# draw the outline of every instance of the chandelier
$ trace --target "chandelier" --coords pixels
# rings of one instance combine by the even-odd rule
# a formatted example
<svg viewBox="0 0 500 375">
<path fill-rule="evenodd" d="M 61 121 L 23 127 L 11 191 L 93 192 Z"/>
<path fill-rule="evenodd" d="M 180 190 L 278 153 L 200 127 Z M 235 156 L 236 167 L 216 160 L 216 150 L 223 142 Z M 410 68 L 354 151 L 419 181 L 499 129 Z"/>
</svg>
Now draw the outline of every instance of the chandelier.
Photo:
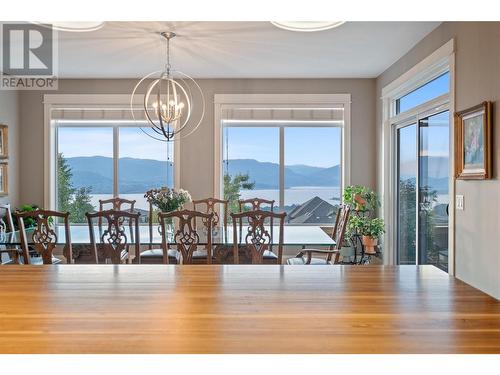
<svg viewBox="0 0 500 375">
<path fill-rule="evenodd" d="M 166 64 L 163 70 L 150 73 L 138 81 L 132 93 L 130 105 L 133 118 L 137 121 L 134 103 L 137 103 L 136 98 L 141 93 L 145 93 L 142 102 L 142 108 L 148 126 L 140 127 L 142 131 L 154 139 L 167 142 L 177 140 L 188 136 L 194 132 L 202 122 L 205 111 L 205 101 L 203 93 L 197 82 L 186 74 L 171 68 L 170 59 L 170 41 L 177 35 L 172 32 L 161 32 L 161 36 L 166 42 Z M 200 108 L 195 119 L 193 108 L 195 100 L 199 101 Z"/>
</svg>

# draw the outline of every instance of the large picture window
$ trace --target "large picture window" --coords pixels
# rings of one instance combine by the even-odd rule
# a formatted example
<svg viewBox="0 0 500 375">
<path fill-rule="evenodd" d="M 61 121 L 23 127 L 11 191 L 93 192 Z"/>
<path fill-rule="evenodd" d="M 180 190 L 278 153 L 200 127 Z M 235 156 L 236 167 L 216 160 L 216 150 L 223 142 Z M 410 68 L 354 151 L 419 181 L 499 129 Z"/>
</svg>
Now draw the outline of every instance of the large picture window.
<svg viewBox="0 0 500 375">
<path fill-rule="evenodd" d="M 220 161 L 221 185 L 221 195 L 230 200 L 238 199 L 261 198 L 275 201 L 275 206 L 278 210 L 287 212 L 286 224 L 291 225 L 305 225 L 332 224 L 341 200 L 341 194 L 345 178 L 345 113 L 343 104 L 330 107 L 266 108 L 233 107 L 229 110 L 223 110 L 223 117 L 221 121 L 221 156 Z M 238 206 L 233 202 L 230 209 L 237 210 Z"/>
<path fill-rule="evenodd" d="M 136 208 L 142 212 L 142 217 L 147 220 L 149 206 L 143 195 L 149 189 L 164 186 L 173 186 L 173 144 L 155 140 L 147 136 L 135 123 L 118 120 L 106 122 L 78 120 L 55 120 L 53 125 L 55 130 L 55 180 L 53 186 L 55 187 L 56 209 L 70 212 L 72 223 L 86 223 L 85 212 L 99 209 L 99 200 L 118 196 L 136 201 Z"/>
</svg>

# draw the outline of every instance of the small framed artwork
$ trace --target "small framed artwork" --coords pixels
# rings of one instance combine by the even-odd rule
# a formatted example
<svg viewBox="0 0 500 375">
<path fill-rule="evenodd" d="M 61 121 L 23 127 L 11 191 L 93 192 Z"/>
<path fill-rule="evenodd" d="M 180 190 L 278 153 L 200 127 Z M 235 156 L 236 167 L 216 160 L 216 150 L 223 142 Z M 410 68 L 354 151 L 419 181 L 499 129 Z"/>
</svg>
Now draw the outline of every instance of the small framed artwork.
<svg viewBox="0 0 500 375">
<path fill-rule="evenodd" d="M 492 149 L 491 140 L 492 129 L 491 102 L 483 102 L 477 106 L 455 113 L 455 151 L 456 179 L 469 180 L 490 179 L 492 167 Z"/>
<path fill-rule="evenodd" d="M 0 163 L 0 196 L 3 196 L 8 195 L 8 164 L 6 163 Z"/>
<path fill-rule="evenodd" d="M 8 129 L 7 125 L 1 124 L 0 125 L 0 159 L 3 159 L 8 158 Z"/>
</svg>

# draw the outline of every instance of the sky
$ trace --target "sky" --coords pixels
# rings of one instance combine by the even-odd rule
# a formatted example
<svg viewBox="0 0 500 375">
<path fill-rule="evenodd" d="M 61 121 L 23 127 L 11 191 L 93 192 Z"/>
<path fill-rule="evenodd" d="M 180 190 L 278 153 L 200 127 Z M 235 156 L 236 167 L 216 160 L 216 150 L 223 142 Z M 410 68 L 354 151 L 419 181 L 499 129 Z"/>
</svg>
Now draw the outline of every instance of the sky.
<svg viewBox="0 0 500 375">
<path fill-rule="evenodd" d="M 71 128 L 63 127 L 58 129 L 58 142 L 59 152 L 62 152 L 65 157 L 88 156 L 100 156 L 113 157 L 113 131 L 111 127 L 101 128 L 96 127 L 90 128 Z M 120 128 L 119 139 L 119 147 L 120 157 L 128 157 L 146 159 L 151 159 L 167 161 L 167 148 L 166 143 L 151 138 L 145 134 L 138 128 Z M 170 155 L 173 151 L 173 146 L 171 142 L 170 147 Z"/>
<path fill-rule="evenodd" d="M 301 164 L 322 167 L 331 167 L 340 164 L 341 148 L 341 128 L 310 127 L 285 128 L 285 140 L 284 145 L 285 165 L 292 165 Z M 279 163 L 279 128 L 247 127 L 226 127 L 223 133 L 223 159 L 254 159 L 263 162 Z M 229 142 L 226 150 L 226 136 Z"/>
<path fill-rule="evenodd" d="M 449 112 L 446 111 L 428 118 L 428 127 L 421 127 L 420 138 L 420 155 L 425 156 L 449 156 Z M 446 73 L 420 88 L 404 96 L 400 100 L 400 113 L 448 92 L 449 86 L 449 73 Z M 400 136 L 400 160 L 403 162 L 408 162 L 416 159 L 416 126 L 414 124 L 399 130 Z"/>
</svg>

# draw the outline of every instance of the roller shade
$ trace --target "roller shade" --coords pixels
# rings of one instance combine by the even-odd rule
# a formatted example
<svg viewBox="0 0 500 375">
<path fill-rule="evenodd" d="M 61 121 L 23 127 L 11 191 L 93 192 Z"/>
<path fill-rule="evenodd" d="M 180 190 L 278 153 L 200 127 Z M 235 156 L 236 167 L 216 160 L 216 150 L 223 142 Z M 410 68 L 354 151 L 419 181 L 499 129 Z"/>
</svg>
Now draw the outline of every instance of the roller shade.
<svg viewBox="0 0 500 375">
<path fill-rule="evenodd" d="M 339 106 L 326 108 L 253 108 L 245 107 L 231 107 L 221 108 L 221 119 L 230 121 L 247 120 L 264 121 L 268 120 L 279 121 L 312 121 L 316 120 L 321 121 L 344 121 L 344 110 L 342 105 Z"/>
<path fill-rule="evenodd" d="M 134 120 L 131 110 L 128 108 L 56 108 L 51 110 L 51 119 L 54 120 L 124 120 Z M 134 111 L 135 120 L 146 120 L 143 109 L 138 109 Z"/>
</svg>

